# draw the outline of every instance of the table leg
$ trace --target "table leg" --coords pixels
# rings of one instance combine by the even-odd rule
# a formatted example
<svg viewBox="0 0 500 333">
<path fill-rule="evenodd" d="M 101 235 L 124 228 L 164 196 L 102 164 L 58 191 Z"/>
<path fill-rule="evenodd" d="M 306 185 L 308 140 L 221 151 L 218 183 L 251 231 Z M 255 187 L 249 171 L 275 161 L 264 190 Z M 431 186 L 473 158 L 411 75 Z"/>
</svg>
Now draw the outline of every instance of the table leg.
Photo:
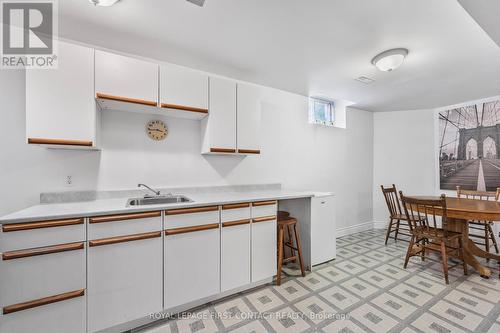
<svg viewBox="0 0 500 333">
<path fill-rule="evenodd" d="M 481 276 L 481 277 L 488 278 L 491 276 L 491 271 L 486 267 L 480 264 L 475 257 L 475 255 L 486 258 L 486 252 L 478 248 L 469 237 L 469 230 L 468 221 L 460 219 L 448 218 L 447 221 L 447 229 L 452 231 L 461 232 L 462 236 L 463 252 L 464 261 L 469 265 L 475 269 Z"/>
</svg>

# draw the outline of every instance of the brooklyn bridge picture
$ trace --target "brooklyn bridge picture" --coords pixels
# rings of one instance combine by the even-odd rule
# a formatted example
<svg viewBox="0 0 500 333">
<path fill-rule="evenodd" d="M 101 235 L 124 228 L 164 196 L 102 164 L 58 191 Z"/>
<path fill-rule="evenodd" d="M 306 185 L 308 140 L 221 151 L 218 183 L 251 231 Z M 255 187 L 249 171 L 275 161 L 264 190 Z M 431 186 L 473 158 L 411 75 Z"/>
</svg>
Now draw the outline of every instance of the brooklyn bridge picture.
<svg viewBox="0 0 500 333">
<path fill-rule="evenodd" d="M 464 189 L 493 191 L 500 186 L 500 100 L 441 111 L 439 115 L 439 154 L 440 188 L 446 190 L 455 190 L 458 184 Z"/>
</svg>

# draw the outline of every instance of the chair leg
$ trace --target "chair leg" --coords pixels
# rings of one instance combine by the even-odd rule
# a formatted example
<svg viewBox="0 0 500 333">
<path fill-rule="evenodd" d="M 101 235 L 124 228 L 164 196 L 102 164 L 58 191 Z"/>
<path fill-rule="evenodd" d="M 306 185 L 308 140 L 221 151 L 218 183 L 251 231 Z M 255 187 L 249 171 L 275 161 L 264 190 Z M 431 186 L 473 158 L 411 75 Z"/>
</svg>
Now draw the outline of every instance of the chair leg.
<svg viewBox="0 0 500 333">
<path fill-rule="evenodd" d="M 412 235 L 408 247 L 406 255 L 404 265 L 405 270 L 407 267 L 408 262 L 411 255 L 410 255 L 413 248 L 413 247 L 415 240 L 415 236 Z"/>
<path fill-rule="evenodd" d="M 449 284 L 448 271 L 448 260 L 446 250 L 446 245 L 444 240 L 441 240 L 441 250 L 442 262 L 443 270 L 445 278 L 446 284 Z"/>
<path fill-rule="evenodd" d="M 287 231 L 288 239 L 289 243 L 293 246 L 293 241 L 292 228 L 291 226 L 287 226 Z M 291 257 L 294 257 L 295 255 L 295 250 L 294 252 L 293 248 L 288 249 L 290 250 Z M 290 262 L 296 262 L 295 258 L 294 260 Z"/>
<path fill-rule="evenodd" d="M 489 231 L 487 222 L 486 221 L 484 228 L 484 232 L 485 246 L 485 250 L 486 252 L 490 252 L 490 242 Z M 487 258 L 488 263 L 489 262 L 489 258 Z"/>
<path fill-rule="evenodd" d="M 400 220 L 398 219 L 396 223 L 395 235 L 394 237 L 395 241 L 399 240 L 397 238 L 399 232 L 400 224 Z"/>
<path fill-rule="evenodd" d="M 293 227 L 295 235 L 296 245 L 297 243 L 298 254 L 299 262 L 302 276 L 304 277 L 305 276 L 305 272 L 303 259 L 301 243 L 300 237 L 300 233 L 299 233 L 297 224 L 296 223 Z"/>
<path fill-rule="evenodd" d="M 459 247 L 461 260 L 463 261 L 463 267 L 464 275 L 468 275 L 468 270 L 467 263 L 465 261 L 463 253 L 463 243 L 462 238 L 459 238 Z"/>
<path fill-rule="evenodd" d="M 488 223 L 487 227 L 494 247 L 497 254 L 500 253 L 499 250 L 498 244 L 493 231 L 491 223 Z"/>
<path fill-rule="evenodd" d="M 278 229 L 278 255 L 277 270 L 277 274 L 276 283 L 279 287 L 280 284 L 281 286 L 282 263 L 283 263 L 283 252 L 284 232 L 283 227 L 279 226 Z"/>
<path fill-rule="evenodd" d="M 391 232 L 393 221 L 393 220 L 391 217 L 389 223 L 387 230 L 385 240 L 385 245 L 387 245 L 388 239 Z"/>
<path fill-rule="evenodd" d="M 422 262 L 426 261 L 425 260 L 425 246 L 426 240 L 425 238 L 421 240 L 422 244 L 421 257 Z"/>
</svg>

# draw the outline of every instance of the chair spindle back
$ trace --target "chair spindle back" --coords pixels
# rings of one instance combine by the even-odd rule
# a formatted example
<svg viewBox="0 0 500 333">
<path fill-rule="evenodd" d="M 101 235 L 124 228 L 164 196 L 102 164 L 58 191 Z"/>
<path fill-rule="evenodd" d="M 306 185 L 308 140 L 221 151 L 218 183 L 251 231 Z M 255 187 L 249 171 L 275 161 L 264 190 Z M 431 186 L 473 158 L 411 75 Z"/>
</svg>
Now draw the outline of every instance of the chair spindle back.
<svg viewBox="0 0 500 333">
<path fill-rule="evenodd" d="M 498 201 L 498 200 L 500 196 L 500 188 L 497 188 L 496 192 L 494 191 L 483 191 L 465 190 L 461 189 L 461 186 L 456 186 L 457 197 L 459 198 L 474 199 L 481 200 L 494 201 Z"/>
<path fill-rule="evenodd" d="M 391 218 L 399 214 L 401 216 L 402 212 L 397 190 L 394 184 L 392 184 L 392 187 L 385 188 L 381 184 L 381 189 L 385 199 Z"/>
<path fill-rule="evenodd" d="M 418 229 L 426 232 L 425 233 L 438 236 L 440 232 L 444 232 L 444 237 L 446 237 L 446 226 L 447 214 L 446 197 L 443 193 L 438 199 L 432 198 L 417 198 L 404 196 L 403 192 L 400 190 L 400 195 L 403 205 L 405 213 L 412 226 L 412 229 L 418 233 Z M 438 224 L 439 217 L 441 217 L 441 229 Z"/>
</svg>

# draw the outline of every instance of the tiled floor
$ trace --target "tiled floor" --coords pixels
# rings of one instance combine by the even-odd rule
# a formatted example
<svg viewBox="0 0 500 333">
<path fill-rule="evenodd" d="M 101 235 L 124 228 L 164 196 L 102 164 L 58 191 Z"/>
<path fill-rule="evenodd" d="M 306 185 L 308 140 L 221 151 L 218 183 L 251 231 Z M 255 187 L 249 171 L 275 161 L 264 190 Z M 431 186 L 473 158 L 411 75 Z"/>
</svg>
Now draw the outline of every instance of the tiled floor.
<svg viewBox="0 0 500 333">
<path fill-rule="evenodd" d="M 408 242 L 391 242 L 385 247 L 383 231 L 375 230 L 351 235 L 338 239 L 338 258 L 334 261 L 317 267 L 304 278 L 289 277 L 280 287 L 269 285 L 196 309 L 190 319 L 171 320 L 142 332 L 152 333 L 185 332 L 322 332 L 395 332 L 428 332 L 432 333 L 457 332 L 477 332 L 500 333 L 500 281 L 498 277 L 498 265 L 494 260 L 488 264 L 493 270 L 493 277 L 489 280 L 484 280 L 471 268 L 467 277 L 463 276 L 461 266 L 451 270 L 450 285 L 445 285 L 440 265 L 431 261 L 421 262 L 419 258 L 413 258 L 407 269 L 403 270 L 403 260 Z M 256 314 L 262 314 L 259 318 L 247 318 Z"/>
</svg>

